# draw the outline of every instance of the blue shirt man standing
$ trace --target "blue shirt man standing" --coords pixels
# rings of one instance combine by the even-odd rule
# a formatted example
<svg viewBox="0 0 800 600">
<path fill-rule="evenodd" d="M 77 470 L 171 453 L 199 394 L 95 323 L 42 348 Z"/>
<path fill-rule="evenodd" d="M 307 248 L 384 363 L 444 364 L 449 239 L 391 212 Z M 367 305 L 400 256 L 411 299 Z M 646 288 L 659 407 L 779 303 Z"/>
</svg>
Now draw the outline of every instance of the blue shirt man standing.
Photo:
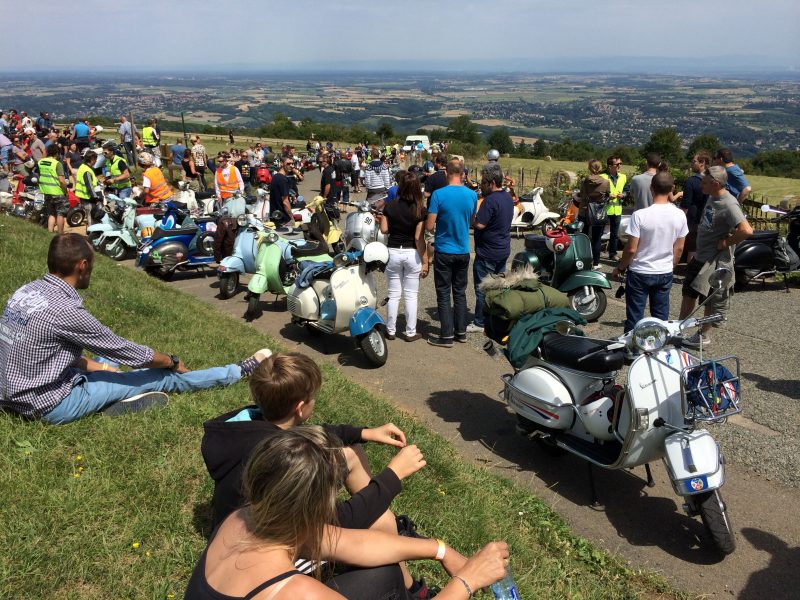
<svg viewBox="0 0 800 600">
<path fill-rule="evenodd" d="M 429 233 L 435 232 L 434 279 L 437 296 L 437 305 L 441 328 L 439 338 L 428 338 L 428 344 L 441 347 L 452 347 L 455 341 L 466 342 L 467 320 L 466 290 L 470 257 L 470 225 L 477 209 L 477 194 L 462 184 L 463 165 L 459 159 L 452 159 L 447 165 L 448 185 L 434 192 L 430 199 L 426 228 Z"/>
</svg>

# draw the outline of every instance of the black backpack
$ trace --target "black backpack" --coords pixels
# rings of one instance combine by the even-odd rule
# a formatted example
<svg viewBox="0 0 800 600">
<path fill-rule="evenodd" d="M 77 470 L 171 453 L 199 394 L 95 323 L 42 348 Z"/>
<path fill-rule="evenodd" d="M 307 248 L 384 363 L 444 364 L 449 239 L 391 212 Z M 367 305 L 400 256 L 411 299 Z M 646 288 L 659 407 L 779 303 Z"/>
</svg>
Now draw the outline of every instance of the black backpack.
<svg viewBox="0 0 800 600">
<path fill-rule="evenodd" d="M 800 265 L 800 258 L 788 244 L 785 238 L 779 237 L 774 246 L 774 251 L 776 270 L 784 272 L 797 270 Z"/>
</svg>

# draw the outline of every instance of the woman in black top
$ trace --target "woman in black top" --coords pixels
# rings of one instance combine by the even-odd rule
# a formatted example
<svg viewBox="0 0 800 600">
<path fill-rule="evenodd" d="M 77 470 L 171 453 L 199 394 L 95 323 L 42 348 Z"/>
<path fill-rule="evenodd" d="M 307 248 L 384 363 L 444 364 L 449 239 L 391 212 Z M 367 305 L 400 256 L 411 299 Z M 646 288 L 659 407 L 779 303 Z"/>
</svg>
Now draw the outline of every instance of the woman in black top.
<svg viewBox="0 0 800 600">
<path fill-rule="evenodd" d="M 186 149 L 183 154 L 181 165 L 184 171 L 184 180 L 188 183 L 188 187 L 196 193 L 200 193 L 200 188 L 199 175 L 190 149 Z"/>
<path fill-rule="evenodd" d="M 387 339 L 391 340 L 396 338 L 396 325 L 401 294 L 405 302 L 406 319 L 405 340 L 411 342 L 421 338 L 420 334 L 416 332 L 419 280 L 428 276 L 427 248 L 424 239 L 424 226 L 426 212 L 419 180 L 412 172 L 400 172 L 397 177 L 398 187 L 397 198 L 385 204 L 380 226 L 383 233 L 388 235 L 389 261 L 386 268 L 389 301 L 387 307 Z"/>
<path fill-rule="evenodd" d="M 337 494 L 348 471 L 340 441 L 317 426 L 297 426 L 270 436 L 254 450 L 245 467 L 243 483 L 247 505 L 229 516 L 216 531 L 194 570 L 185 592 L 185 600 L 218 600 L 222 599 L 285 600 L 301 598 L 328 600 L 380 598 L 402 600 L 409 599 L 397 561 L 437 558 L 453 577 L 438 597 L 442 600 L 465 600 L 472 592 L 504 577 L 509 550 L 504 543 L 491 543 L 468 561 L 439 540 L 399 536 L 377 531 L 343 529 L 327 525 L 335 519 Z M 295 561 L 301 556 L 315 561 L 332 560 L 368 568 L 356 569 L 334 577 L 325 584 L 296 570 Z"/>
</svg>

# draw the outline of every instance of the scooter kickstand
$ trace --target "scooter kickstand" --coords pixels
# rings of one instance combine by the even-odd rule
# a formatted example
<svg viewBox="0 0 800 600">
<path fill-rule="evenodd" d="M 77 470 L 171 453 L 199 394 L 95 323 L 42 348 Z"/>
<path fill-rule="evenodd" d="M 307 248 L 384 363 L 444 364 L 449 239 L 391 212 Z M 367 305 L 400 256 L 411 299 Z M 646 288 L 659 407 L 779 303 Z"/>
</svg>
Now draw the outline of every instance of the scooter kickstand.
<svg viewBox="0 0 800 600">
<path fill-rule="evenodd" d="M 592 463 L 588 463 L 588 470 L 591 500 L 590 506 L 595 509 L 600 508 L 601 506 L 597 495 L 595 483 L 593 475 L 593 467 Z"/>
<path fill-rule="evenodd" d="M 655 487 L 655 482 L 652 475 L 651 469 L 649 463 L 645 463 L 645 467 L 647 478 L 647 486 L 651 488 Z"/>
</svg>

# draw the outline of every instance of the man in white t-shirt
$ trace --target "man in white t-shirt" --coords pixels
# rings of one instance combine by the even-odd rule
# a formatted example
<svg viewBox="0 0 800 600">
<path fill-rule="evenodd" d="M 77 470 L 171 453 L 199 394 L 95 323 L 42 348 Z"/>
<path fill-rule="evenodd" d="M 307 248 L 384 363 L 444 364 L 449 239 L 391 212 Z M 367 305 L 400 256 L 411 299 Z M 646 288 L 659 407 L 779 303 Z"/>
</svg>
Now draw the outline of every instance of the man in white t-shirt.
<svg viewBox="0 0 800 600">
<path fill-rule="evenodd" d="M 626 317 L 624 332 L 630 331 L 643 316 L 648 297 L 650 302 L 650 315 L 666 321 L 669 317 L 669 301 L 674 267 L 680 259 L 688 229 L 686 215 L 668 201 L 674 186 L 673 177 L 667 172 L 659 172 L 653 176 L 651 187 L 653 202 L 650 206 L 634 212 L 627 228 L 628 241 L 622 257 L 612 274 L 612 280 L 627 272 L 626 281 Z"/>
</svg>

